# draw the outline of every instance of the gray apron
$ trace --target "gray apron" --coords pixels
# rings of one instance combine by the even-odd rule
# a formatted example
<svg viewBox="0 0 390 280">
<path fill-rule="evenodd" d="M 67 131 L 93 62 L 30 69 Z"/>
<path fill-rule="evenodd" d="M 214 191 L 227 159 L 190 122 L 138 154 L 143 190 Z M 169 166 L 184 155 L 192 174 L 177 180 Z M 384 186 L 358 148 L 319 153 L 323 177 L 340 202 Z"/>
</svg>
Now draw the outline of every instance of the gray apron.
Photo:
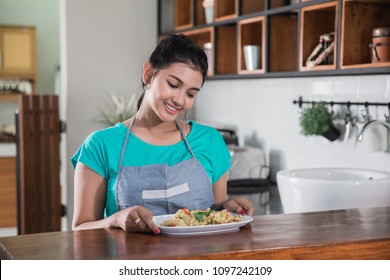
<svg viewBox="0 0 390 280">
<path fill-rule="evenodd" d="M 187 140 L 185 135 L 177 123 L 176 125 L 180 132 L 185 143 L 193 157 L 171 166 L 164 164 L 155 164 L 143 166 L 122 166 L 123 159 L 130 132 L 134 123 L 135 116 L 129 125 L 121 152 L 116 183 L 116 199 L 118 211 L 132 206 L 139 205 L 143 206 L 151 211 L 153 215 L 174 214 L 179 208 L 187 208 L 191 210 L 200 209 L 205 209 L 214 204 L 214 199 L 211 184 L 204 168 L 196 158 Z"/>
</svg>

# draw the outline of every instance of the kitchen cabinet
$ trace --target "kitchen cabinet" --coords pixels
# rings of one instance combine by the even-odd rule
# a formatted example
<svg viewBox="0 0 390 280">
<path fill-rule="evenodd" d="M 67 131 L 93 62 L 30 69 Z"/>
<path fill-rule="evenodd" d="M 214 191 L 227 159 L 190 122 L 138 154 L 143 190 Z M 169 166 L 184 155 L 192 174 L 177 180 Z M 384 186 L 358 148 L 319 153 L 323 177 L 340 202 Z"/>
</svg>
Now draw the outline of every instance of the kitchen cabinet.
<svg viewBox="0 0 390 280">
<path fill-rule="evenodd" d="M 160 38 L 169 33 L 182 33 L 188 36 L 203 48 L 211 42 L 210 66 L 208 75 L 209 79 L 280 77 L 373 74 L 390 74 L 390 61 L 372 62 L 372 51 L 369 46 L 372 41 L 372 32 L 374 28 L 390 26 L 390 0 L 251 0 L 214 0 L 214 20 L 210 23 L 206 22 L 205 11 L 202 5 L 203 0 L 159 0 L 159 28 L 158 33 Z M 312 66 L 306 62 L 319 43 L 320 35 L 330 34 L 333 39 L 333 51 L 322 63 Z M 252 44 L 260 46 L 259 65 L 258 69 L 252 70 L 247 70 L 245 64 L 243 46 Z"/>
<path fill-rule="evenodd" d="M 36 81 L 36 58 L 35 27 L 29 27 L 5 26 L 0 26 L 0 78 L 17 79 L 27 79 L 32 81 Z"/>
<path fill-rule="evenodd" d="M 0 157 L 0 227 L 16 227 L 17 225 L 16 188 L 16 157 Z"/>
<path fill-rule="evenodd" d="M 4 106 L 16 106 L 10 103 L 18 103 L 19 97 L 22 94 L 32 94 L 34 91 L 37 78 L 36 47 L 36 31 L 35 27 L 27 26 L 16 26 L 0 25 L 0 103 L 9 103 Z M 9 120 L 6 120 L 7 123 L 3 123 L 4 119 L 0 121 L 0 142 L 12 142 L 1 127 L 4 125 L 10 126 Z M 13 116 L 7 119 L 13 120 Z"/>
<path fill-rule="evenodd" d="M 0 94 L 0 102 L 9 102 L 14 103 L 18 102 L 19 95 L 17 94 Z"/>
</svg>

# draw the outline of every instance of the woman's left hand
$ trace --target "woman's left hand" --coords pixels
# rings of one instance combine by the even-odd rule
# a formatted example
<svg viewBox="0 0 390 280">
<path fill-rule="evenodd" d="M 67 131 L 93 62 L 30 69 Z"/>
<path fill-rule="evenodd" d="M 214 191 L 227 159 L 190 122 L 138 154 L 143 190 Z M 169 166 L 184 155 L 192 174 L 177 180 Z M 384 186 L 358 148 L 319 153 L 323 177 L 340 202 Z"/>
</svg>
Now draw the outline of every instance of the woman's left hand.
<svg viewBox="0 0 390 280">
<path fill-rule="evenodd" d="M 251 202 L 248 200 L 244 198 L 237 197 L 233 197 L 233 198 L 227 200 L 222 203 L 222 206 L 229 211 L 235 212 L 242 215 L 247 215 L 252 216 L 254 213 L 254 209 Z"/>
</svg>

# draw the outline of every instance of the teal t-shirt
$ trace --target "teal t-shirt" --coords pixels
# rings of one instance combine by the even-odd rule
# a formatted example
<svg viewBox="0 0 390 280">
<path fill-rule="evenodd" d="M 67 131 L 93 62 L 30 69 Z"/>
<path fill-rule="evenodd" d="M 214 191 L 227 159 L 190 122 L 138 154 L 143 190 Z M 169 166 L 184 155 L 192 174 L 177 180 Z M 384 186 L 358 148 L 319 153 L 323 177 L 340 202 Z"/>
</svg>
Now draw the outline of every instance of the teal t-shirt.
<svg viewBox="0 0 390 280">
<path fill-rule="evenodd" d="M 74 168 L 78 162 L 81 162 L 93 170 L 105 179 L 107 183 L 105 212 L 105 216 L 109 216 L 117 212 L 115 185 L 122 146 L 128 128 L 121 123 L 119 123 L 114 126 L 94 132 L 89 135 L 72 158 L 71 162 Z M 187 139 L 196 157 L 204 168 L 210 180 L 212 185 L 223 175 L 227 172 L 230 167 L 231 156 L 221 135 L 217 130 L 211 127 L 190 121 L 192 127 L 187 137 Z M 184 160 L 191 158 L 191 154 L 183 140 L 173 145 L 157 146 L 146 143 L 133 134 L 130 133 L 123 160 L 123 166 L 141 166 L 155 164 L 166 164 L 170 166 L 174 165 Z"/>
</svg>

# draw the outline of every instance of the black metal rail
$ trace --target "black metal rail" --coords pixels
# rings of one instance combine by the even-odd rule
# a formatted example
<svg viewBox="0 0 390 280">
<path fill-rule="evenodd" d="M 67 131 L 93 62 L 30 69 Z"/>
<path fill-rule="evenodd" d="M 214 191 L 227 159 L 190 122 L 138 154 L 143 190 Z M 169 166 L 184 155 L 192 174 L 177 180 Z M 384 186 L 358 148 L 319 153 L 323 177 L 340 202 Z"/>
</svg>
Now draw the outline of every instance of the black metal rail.
<svg viewBox="0 0 390 280">
<path fill-rule="evenodd" d="M 298 100 L 293 100 L 293 104 L 298 104 L 300 108 L 301 108 L 303 104 L 307 104 L 324 103 L 331 106 L 336 105 L 344 105 L 348 107 L 348 109 L 351 105 L 366 106 L 364 107 L 375 106 L 387 106 L 389 109 L 390 111 L 390 102 L 387 103 L 383 102 L 357 102 L 345 101 L 341 102 L 335 101 L 309 101 L 303 100 L 302 96 L 301 98 L 300 96 Z"/>
</svg>

